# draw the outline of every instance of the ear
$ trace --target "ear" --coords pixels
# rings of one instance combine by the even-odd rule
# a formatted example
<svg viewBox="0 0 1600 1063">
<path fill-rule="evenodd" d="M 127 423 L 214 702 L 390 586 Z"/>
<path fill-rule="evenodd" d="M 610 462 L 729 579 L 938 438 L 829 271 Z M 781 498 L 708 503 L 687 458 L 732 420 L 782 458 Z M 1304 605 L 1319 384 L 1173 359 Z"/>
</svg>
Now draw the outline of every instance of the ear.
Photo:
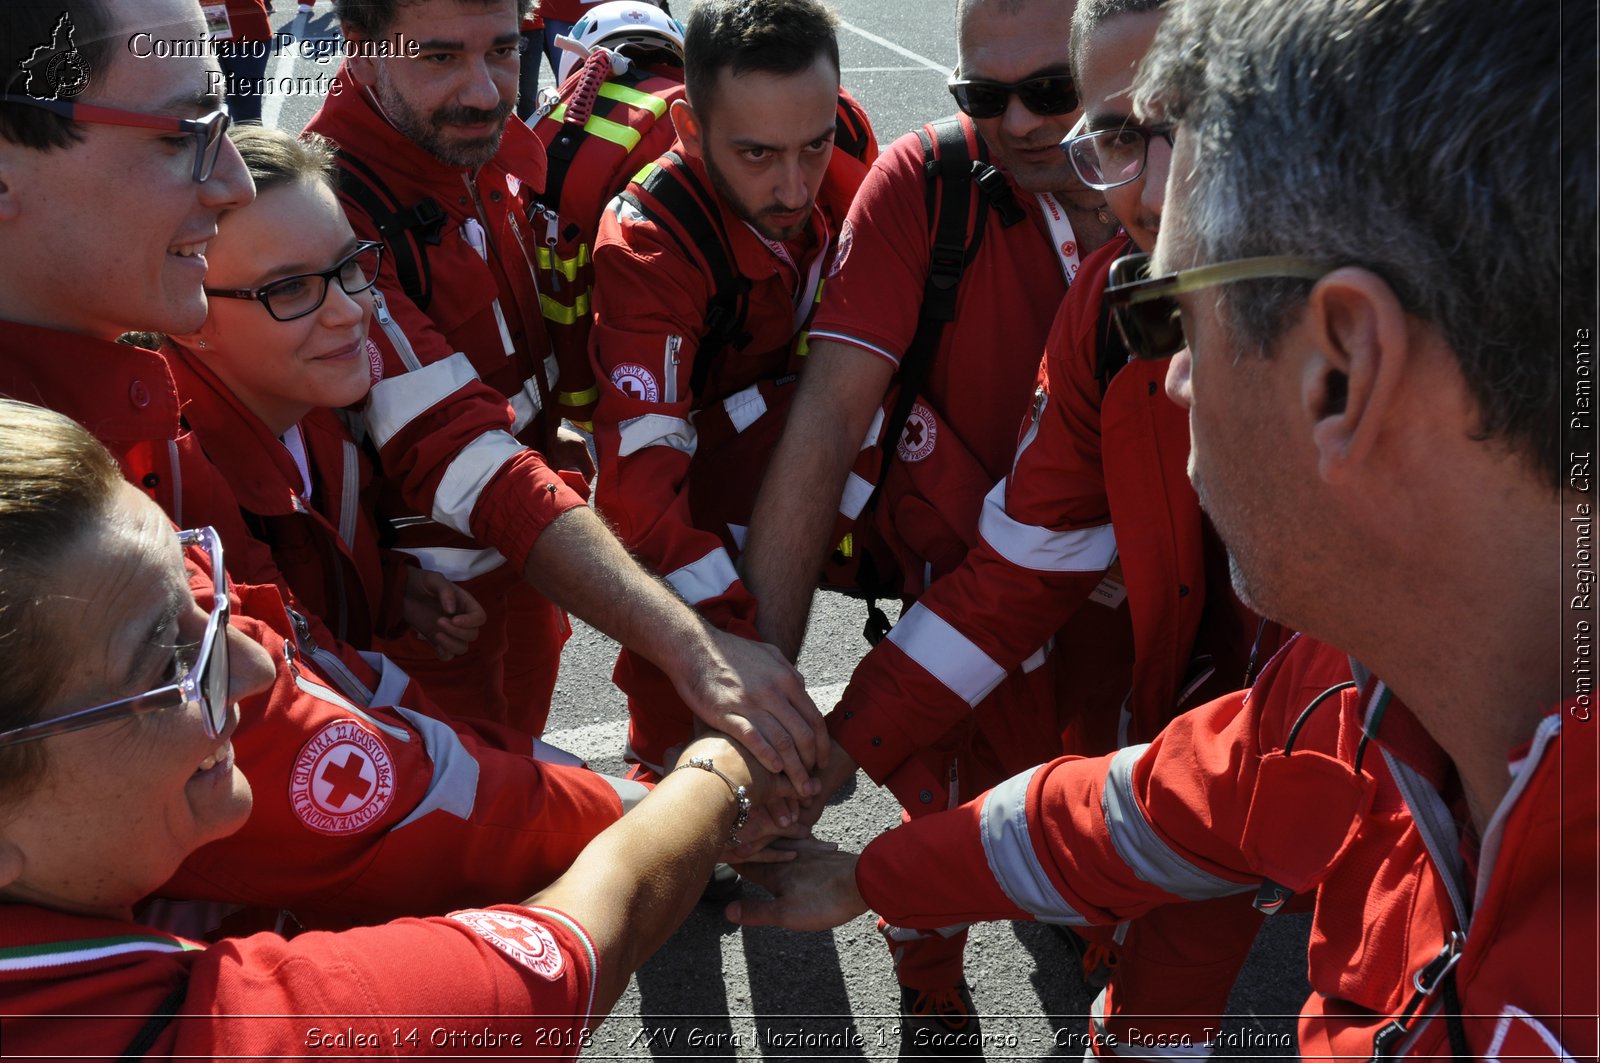
<svg viewBox="0 0 1600 1063">
<path fill-rule="evenodd" d="M 680 98 L 671 104 L 670 112 L 678 138 L 683 142 L 686 153 L 697 159 L 704 159 L 703 136 L 703 127 L 691 105 L 684 99 Z"/>
<path fill-rule="evenodd" d="M 4 890 L 21 877 L 26 863 L 21 850 L 9 841 L 0 838 L 0 891 Z"/>
<path fill-rule="evenodd" d="M 352 36 L 346 33 L 346 38 L 350 43 L 351 54 L 345 65 L 351 76 L 360 86 L 370 88 L 376 83 L 378 59 L 372 54 L 378 50 L 371 41 L 358 35 Z"/>
<path fill-rule="evenodd" d="M 1306 322 L 1315 349 L 1303 365 L 1301 396 L 1319 458 L 1319 474 L 1330 484 L 1347 478 L 1353 469 L 1370 459 L 1386 428 L 1391 429 L 1402 410 L 1404 371 L 1411 354 L 1406 313 L 1388 283 L 1371 271 L 1356 266 L 1337 269 L 1316 283 L 1308 300 Z"/>
</svg>

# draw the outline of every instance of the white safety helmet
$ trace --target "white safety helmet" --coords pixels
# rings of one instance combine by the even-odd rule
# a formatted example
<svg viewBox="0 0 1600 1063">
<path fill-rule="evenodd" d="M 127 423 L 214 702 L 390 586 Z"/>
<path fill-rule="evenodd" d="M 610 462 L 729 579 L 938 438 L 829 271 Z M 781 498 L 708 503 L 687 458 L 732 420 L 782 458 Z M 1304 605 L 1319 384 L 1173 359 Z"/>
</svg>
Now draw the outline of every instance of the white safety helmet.
<svg viewBox="0 0 1600 1063">
<path fill-rule="evenodd" d="M 562 84 L 593 48 L 602 47 L 631 58 L 642 58 L 645 51 L 666 51 L 681 64 L 684 50 L 684 31 L 682 25 L 655 4 L 641 0 L 610 0 L 595 6 L 573 25 L 569 35 L 559 36 L 555 42 L 560 51 L 557 83 Z"/>
</svg>

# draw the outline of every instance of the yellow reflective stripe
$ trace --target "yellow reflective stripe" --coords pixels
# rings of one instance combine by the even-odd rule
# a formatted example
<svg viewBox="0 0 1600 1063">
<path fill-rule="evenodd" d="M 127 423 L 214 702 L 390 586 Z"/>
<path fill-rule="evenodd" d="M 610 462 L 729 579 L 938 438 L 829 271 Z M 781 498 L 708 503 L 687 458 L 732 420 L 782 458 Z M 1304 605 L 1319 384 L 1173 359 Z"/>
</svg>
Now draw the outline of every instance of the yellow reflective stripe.
<svg viewBox="0 0 1600 1063">
<path fill-rule="evenodd" d="M 642 140 L 642 134 L 628 125 L 612 121 L 592 114 L 584 126 L 584 130 L 592 135 L 621 146 L 625 151 L 631 151 Z"/>
<path fill-rule="evenodd" d="M 642 184 L 657 165 L 654 160 L 643 167 L 630 179 L 630 183 L 635 183 Z"/>
<path fill-rule="evenodd" d="M 548 114 L 549 120 L 558 123 L 563 122 L 567 109 L 567 105 L 562 103 Z"/>
<path fill-rule="evenodd" d="M 570 282 L 576 282 L 577 270 L 591 264 L 590 245 L 580 244 L 575 255 L 568 257 L 555 256 L 548 246 L 540 246 L 535 249 L 538 268 L 547 271 L 557 271 Z"/>
<path fill-rule="evenodd" d="M 598 400 L 598 386 L 592 386 L 585 390 L 576 392 L 559 392 L 556 397 L 558 402 L 569 407 L 580 407 Z"/>
<path fill-rule="evenodd" d="M 540 293 L 540 302 L 542 314 L 546 319 L 559 324 L 573 324 L 583 317 L 587 317 L 589 313 L 589 297 L 587 293 L 579 294 L 573 306 L 568 306 L 543 293 Z"/>
<path fill-rule="evenodd" d="M 809 331 L 802 331 L 798 336 L 796 346 L 796 356 L 803 358 L 807 356 L 809 352 Z"/>
<path fill-rule="evenodd" d="M 853 533 L 847 533 L 841 540 L 837 548 L 837 552 L 845 559 L 853 558 Z"/>
<path fill-rule="evenodd" d="M 667 112 L 668 104 L 665 100 L 645 92 L 607 80 L 599 87 L 598 95 L 649 111 L 657 120 Z"/>
</svg>

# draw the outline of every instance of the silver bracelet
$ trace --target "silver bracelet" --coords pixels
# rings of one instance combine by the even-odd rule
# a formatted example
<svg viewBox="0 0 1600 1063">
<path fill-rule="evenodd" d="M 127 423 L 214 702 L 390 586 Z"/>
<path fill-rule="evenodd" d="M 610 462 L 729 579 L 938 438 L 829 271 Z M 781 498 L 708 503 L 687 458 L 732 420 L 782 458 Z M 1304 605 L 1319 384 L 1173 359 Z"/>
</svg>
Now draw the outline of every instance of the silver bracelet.
<svg viewBox="0 0 1600 1063">
<path fill-rule="evenodd" d="M 747 789 L 744 785 L 736 785 L 730 777 L 715 765 L 710 757 L 694 757 L 683 762 L 677 767 L 691 766 L 707 771 L 722 779 L 729 788 L 736 802 L 737 813 L 730 837 L 730 844 L 736 846 L 740 843 L 736 833 L 749 821 L 752 806 Z"/>
</svg>

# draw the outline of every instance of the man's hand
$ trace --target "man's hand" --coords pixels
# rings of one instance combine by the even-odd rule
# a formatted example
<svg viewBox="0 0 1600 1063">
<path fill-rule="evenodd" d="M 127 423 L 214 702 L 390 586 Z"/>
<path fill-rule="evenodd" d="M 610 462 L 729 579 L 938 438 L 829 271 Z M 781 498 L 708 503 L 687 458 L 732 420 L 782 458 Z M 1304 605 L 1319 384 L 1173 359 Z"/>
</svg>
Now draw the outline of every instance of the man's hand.
<svg viewBox="0 0 1600 1063">
<path fill-rule="evenodd" d="M 555 443 L 546 457 L 548 465 L 555 469 L 576 472 L 587 482 L 593 480 L 596 470 L 589 439 L 563 421 L 557 430 Z"/>
<path fill-rule="evenodd" d="M 830 738 L 823 768 L 819 767 L 817 776 L 820 788 L 816 795 L 800 803 L 796 822 L 809 828 L 818 822 L 832 796 L 850 781 L 858 769 L 857 763 L 838 743 Z"/>
<path fill-rule="evenodd" d="M 440 660 L 448 660 L 465 653 L 486 620 L 486 612 L 472 595 L 437 572 L 413 567 L 407 569 L 407 584 L 402 606 L 402 616 L 420 638 L 432 645 Z"/>
<path fill-rule="evenodd" d="M 701 721 L 743 743 L 767 770 L 785 774 L 798 795 L 807 798 L 821 791 L 809 774 L 811 766 L 824 767 L 828 762 L 829 741 L 820 712 L 807 694 L 802 677 L 775 647 L 706 627 L 708 637 L 701 654 L 683 674 L 671 675 L 677 692 Z"/>
<path fill-rule="evenodd" d="M 774 894 L 772 899 L 741 898 L 728 904 L 724 915 L 733 923 L 749 926 L 778 926 L 793 930 L 828 930 L 867 912 L 867 905 L 856 887 L 855 872 L 858 854 L 832 850 L 831 842 L 776 842 L 774 847 L 798 849 L 797 859 L 784 863 L 748 863 L 735 866 L 741 875 Z"/>
</svg>

